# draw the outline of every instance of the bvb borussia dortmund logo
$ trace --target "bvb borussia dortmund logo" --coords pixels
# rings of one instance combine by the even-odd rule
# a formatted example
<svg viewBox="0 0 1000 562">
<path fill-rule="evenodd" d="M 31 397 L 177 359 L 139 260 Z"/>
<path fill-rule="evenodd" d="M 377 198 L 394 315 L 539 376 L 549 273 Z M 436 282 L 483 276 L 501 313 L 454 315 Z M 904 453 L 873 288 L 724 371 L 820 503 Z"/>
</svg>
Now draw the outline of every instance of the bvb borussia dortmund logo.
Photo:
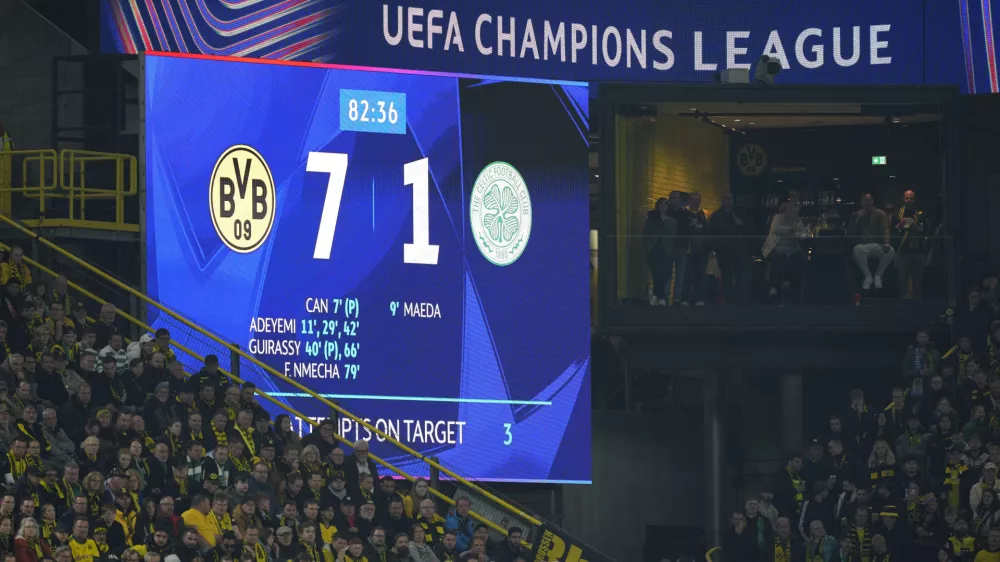
<svg viewBox="0 0 1000 562">
<path fill-rule="evenodd" d="M 526 184 L 517 169 L 505 162 L 497 161 L 486 166 L 479 174 L 473 187 L 470 204 L 470 222 L 473 236 L 482 255 L 495 265 L 504 266 L 510 265 L 520 257 L 524 251 L 530 235 L 532 218 L 531 202 Z"/>
</svg>

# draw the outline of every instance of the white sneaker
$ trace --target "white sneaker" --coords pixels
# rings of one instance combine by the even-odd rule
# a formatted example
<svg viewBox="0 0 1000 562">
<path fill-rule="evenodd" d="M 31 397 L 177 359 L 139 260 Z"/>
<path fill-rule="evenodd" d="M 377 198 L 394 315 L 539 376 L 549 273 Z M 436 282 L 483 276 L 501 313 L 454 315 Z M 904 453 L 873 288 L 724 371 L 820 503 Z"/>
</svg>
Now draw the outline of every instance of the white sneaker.
<svg viewBox="0 0 1000 562">
<path fill-rule="evenodd" d="M 654 295 L 656 294 L 650 294 L 649 298 L 649 302 L 650 306 L 657 306 L 659 302 L 659 299 Z"/>
<path fill-rule="evenodd" d="M 866 277 L 863 282 L 862 287 L 863 290 L 870 290 L 873 281 L 872 277 Z"/>
<path fill-rule="evenodd" d="M 881 277 L 879 276 L 875 276 L 874 279 L 874 287 L 877 289 L 882 289 L 883 287 L 883 282 Z"/>
<path fill-rule="evenodd" d="M 700 300 L 695 303 L 695 306 L 705 306 L 705 302 Z"/>
<path fill-rule="evenodd" d="M 658 303 L 658 306 L 667 306 L 667 301 L 664 299 L 659 299 Z"/>
</svg>

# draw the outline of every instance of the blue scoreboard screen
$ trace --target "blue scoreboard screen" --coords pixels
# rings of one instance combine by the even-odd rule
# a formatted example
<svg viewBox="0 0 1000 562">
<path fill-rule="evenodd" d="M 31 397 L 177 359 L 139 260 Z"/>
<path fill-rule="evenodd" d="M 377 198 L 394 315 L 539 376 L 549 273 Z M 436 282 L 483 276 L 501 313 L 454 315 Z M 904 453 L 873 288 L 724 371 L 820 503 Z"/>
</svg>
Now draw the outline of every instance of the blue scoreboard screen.
<svg viewBox="0 0 1000 562">
<path fill-rule="evenodd" d="M 509 481 L 589 482 L 591 477 L 587 110 L 585 84 L 227 59 L 203 56 L 148 54 L 144 60 L 147 289 L 150 295 L 406 444 L 472 478 Z M 327 418 L 329 408 L 263 370 L 245 368 L 241 375 L 309 417 Z M 407 462 L 398 448 L 343 417 L 337 428 L 346 439 L 372 439 L 372 451 L 418 474 L 427 469 Z M 174 329 L 175 341 L 204 354 L 202 339 Z"/>
</svg>

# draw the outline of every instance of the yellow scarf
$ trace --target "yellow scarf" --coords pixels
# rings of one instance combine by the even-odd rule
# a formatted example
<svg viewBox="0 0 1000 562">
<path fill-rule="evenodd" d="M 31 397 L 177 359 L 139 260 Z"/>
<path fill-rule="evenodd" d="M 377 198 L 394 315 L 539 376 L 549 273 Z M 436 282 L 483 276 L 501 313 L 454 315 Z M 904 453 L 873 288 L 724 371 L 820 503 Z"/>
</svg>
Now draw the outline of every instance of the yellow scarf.
<svg viewBox="0 0 1000 562">
<path fill-rule="evenodd" d="M 228 445 L 227 436 L 225 431 L 220 431 L 215 428 L 214 421 L 210 421 L 210 426 L 215 437 L 217 446 L 220 445 Z"/>
<path fill-rule="evenodd" d="M 187 496 L 187 489 L 188 483 L 187 478 L 183 478 L 179 480 L 175 476 L 175 481 L 179 486 L 180 496 Z"/>
<path fill-rule="evenodd" d="M 255 443 L 252 437 L 253 432 L 253 428 L 249 428 L 245 432 L 238 424 L 234 426 L 236 430 L 240 435 L 245 444 L 247 451 L 251 457 L 256 455 L 256 448 Z"/>
<path fill-rule="evenodd" d="M 266 562 L 267 558 L 266 552 L 263 546 L 259 543 L 254 544 L 252 553 L 256 561 L 257 562 Z M 246 544 L 244 547 L 244 553 L 248 552 Z"/>
<path fill-rule="evenodd" d="M 775 536 L 774 543 L 774 562 L 791 562 L 791 543 L 790 539 L 781 540 L 779 536 Z"/>
<path fill-rule="evenodd" d="M 251 472 L 251 461 L 244 458 L 231 457 L 234 466 L 238 471 L 247 473 Z"/>
<path fill-rule="evenodd" d="M 309 555 L 313 562 L 322 562 L 322 556 L 319 549 L 315 543 L 310 544 L 300 540 L 300 544 L 302 545 L 304 552 Z"/>
<path fill-rule="evenodd" d="M 26 457 L 22 457 L 19 459 L 13 456 L 12 451 L 8 451 L 7 456 L 9 463 L 11 475 L 16 482 L 28 467 Z"/>
<path fill-rule="evenodd" d="M 40 541 L 36 538 L 34 539 L 26 539 L 29 545 L 34 549 L 37 559 L 40 560 L 44 558 L 44 554 L 41 545 Z"/>
<path fill-rule="evenodd" d="M 171 449 L 171 455 L 176 455 L 182 448 L 182 444 L 179 439 L 172 434 L 169 429 L 164 432 L 168 439 Z"/>
<path fill-rule="evenodd" d="M 232 531 L 233 528 L 230 515 L 228 513 L 224 514 L 222 519 L 220 521 L 213 511 L 209 515 L 208 517 L 215 526 L 220 536 L 226 531 Z"/>
</svg>

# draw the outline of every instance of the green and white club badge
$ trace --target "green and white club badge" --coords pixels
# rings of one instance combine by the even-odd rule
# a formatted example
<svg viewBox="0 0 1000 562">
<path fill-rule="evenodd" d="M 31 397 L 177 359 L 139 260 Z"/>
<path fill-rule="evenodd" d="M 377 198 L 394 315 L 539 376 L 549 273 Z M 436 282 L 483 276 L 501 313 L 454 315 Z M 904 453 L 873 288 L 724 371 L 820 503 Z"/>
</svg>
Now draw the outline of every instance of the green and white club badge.
<svg viewBox="0 0 1000 562">
<path fill-rule="evenodd" d="M 479 174 L 474 184 L 470 201 L 470 224 L 474 239 L 482 255 L 493 264 L 503 267 L 512 264 L 523 254 L 529 239 L 532 222 L 531 201 L 527 186 L 518 170 L 507 162 L 497 161 L 486 166 Z"/>
</svg>

